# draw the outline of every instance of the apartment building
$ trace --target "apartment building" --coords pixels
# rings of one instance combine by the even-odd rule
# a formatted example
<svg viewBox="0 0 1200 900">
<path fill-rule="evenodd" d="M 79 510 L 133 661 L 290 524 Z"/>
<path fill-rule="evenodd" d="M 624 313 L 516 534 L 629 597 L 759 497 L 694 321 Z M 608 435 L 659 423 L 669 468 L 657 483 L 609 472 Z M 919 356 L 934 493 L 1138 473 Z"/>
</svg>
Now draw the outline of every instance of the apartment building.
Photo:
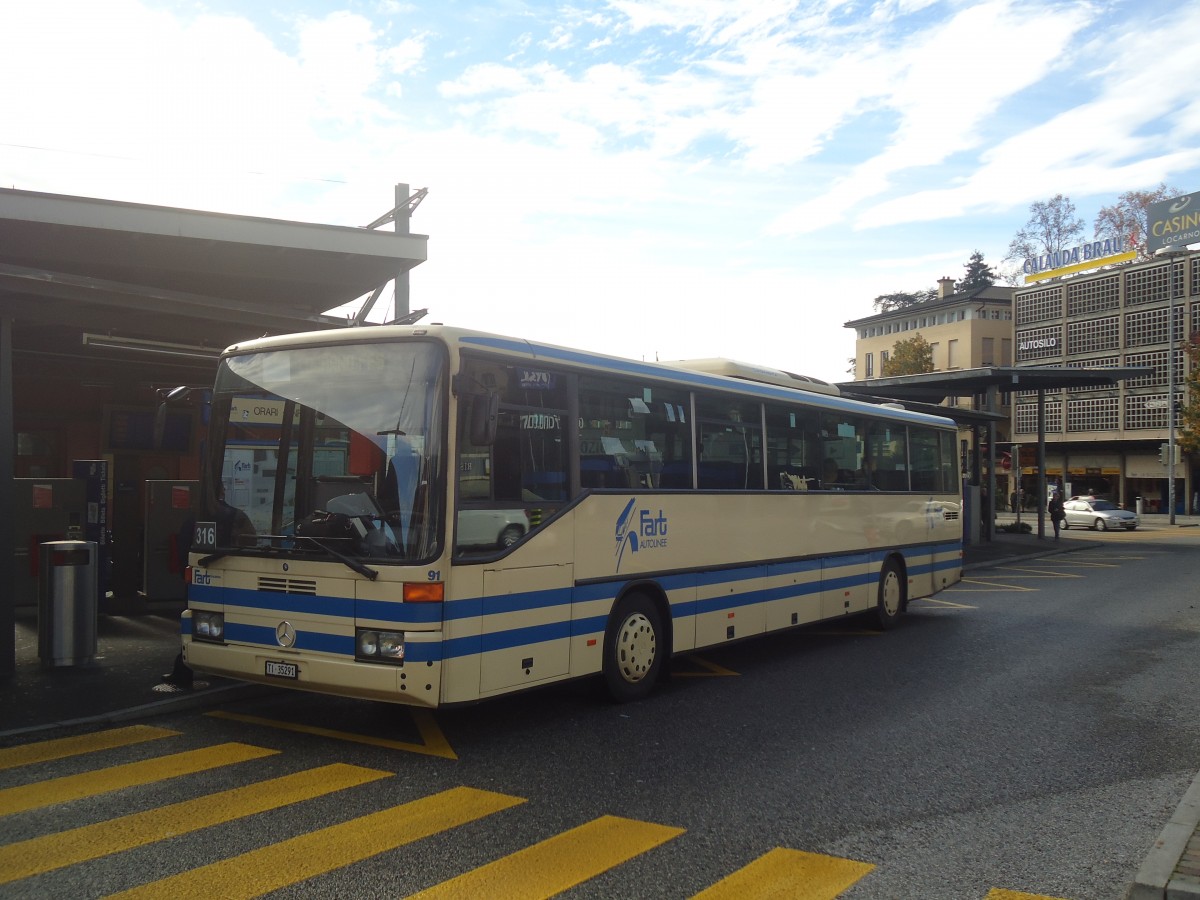
<svg viewBox="0 0 1200 900">
<path fill-rule="evenodd" d="M 1154 374 L 1112 387 L 1086 387 L 1046 392 L 1045 406 L 1048 479 L 1063 482 L 1069 493 L 1103 494 L 1133 509 L 1139 497 L 1145 512 L 1166 512 L 1168 467 L 1159 459 L 1159 447 L 1168 440 L 1168 386 L 1173 380 L 1175 401 L 1184 402 L 1186 360 L 1180 341 L 1200 329 L 1200 252 L 1135 263 L 1018 288 L 1014 294 L 1016 366 L 1149 367 Z M 1034 442 L 1037 434 L 1037 392 L 1013 394 L 1012 440 Z M 1176 513 L 1195 510 L 1196 474 L 1190 461 L 1182 460 L 1174 466 Z M 1036 476 L 1036 469 L 1025 467 L 1024 477 Z"/>
<path fill-rule="evenodd" d="M 919 334 L 932 346 L 934 371 L 945 371 L 990 366 L 1008 366 L 1013 364 L 1013 287 L 993 286 L 969 292 L 954 292 L 954 279 L 943 278 L 938 281 L 938 297 L 924 303 L 847 322 L 844 327 L 856 329 L 855 381 L 866 381 L 883 376 L 883 368 L 896 343 L 909 340 Z"/>
</svg>

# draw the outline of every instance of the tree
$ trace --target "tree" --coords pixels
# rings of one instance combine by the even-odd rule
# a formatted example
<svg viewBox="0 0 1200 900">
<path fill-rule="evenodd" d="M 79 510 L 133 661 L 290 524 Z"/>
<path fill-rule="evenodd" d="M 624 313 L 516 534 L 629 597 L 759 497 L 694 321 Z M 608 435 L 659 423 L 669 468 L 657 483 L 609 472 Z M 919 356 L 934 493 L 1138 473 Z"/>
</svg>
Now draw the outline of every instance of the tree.
<svg viewBox="0 0 1200 900">
<path fill-rule="evenodd" d="M 1146 252 L 1150 204 L 1180 196 L 1184 192 L 1161 183 L 1153 191 L 1128 191 L 1119 195 L 1116 205 L 1101 207 L 1094 222 L 1094 233 L 1097 238 L 1116 237 L 1123 239 L 1126 248 L 1136 250 L 1140 260 L 1149 258 Z"/>
<path fill-rule="evenodd" d="M 958 291 L 967 293 L 989 287 L 995 284 L 997 276 L 990 266 L 984 262 L 982 253 L 976 249 L 965 266 L 965 274 L 963 280 L 956 286 Z"/>
<path fill-rule="evenodd" d="M 1074 204 L 1062 194 L 1058 194 L 1046 202 L 1039 201 L 1030 205 L 1030 217 L 1026 224 L 1018 231 L 1010 243 L 1005 260 L 1019 260 L 1051 254 L 1079 243 L 1083 238 L 1085 225 L 1083 220 L 1077 217 Z"/>
<path fill-rule="evenodd" d="M 1182 408 L 1177 417 L 1178 430 L 1177 441 L 1182 451 L 1193 455 L 1200 454 L 1200 331 L 1192 333 L 1183 344 L 1183 349 L 1188 359 L 1188 372 L 1185 378 L 1188 401 Z"/>
<path fill-rule="evenodd" d="M 935 299 L 937 295 L 936 289 L 924 289 L 913 293 L 905 292 L 895 292 L 877 296 L 872 303 L 878 313 L 888 312 L 903 309 Z"/>
<path fill-rule="evenodd" d="M 882 364 L 881 373 L 884 377 L 932 372 L 934 368 L 932 346 L 918 333 L 911 339 L 895 342 L 890 357 Z"/>
</svg>

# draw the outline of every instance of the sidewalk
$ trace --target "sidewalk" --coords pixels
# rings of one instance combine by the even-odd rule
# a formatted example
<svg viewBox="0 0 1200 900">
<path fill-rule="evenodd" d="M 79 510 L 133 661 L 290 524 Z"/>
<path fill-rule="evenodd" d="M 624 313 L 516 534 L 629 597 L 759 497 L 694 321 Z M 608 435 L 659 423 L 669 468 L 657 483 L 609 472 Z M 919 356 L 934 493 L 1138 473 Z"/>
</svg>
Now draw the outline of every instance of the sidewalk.
<svg viewBox="0 0 1200 900">
<path fill-rule="evenodd" d="M 38 733 L 66 725 L 105 725 L 215 704 L 227 699 L 264 690 L 258 686 L 216 678 L 203 682 L 198 679 L 192 691 L 162 692 L 163 674 L 170 672 L 180 646 L 178 624 L 184 604 L 152 604 L 151 614 L 135 616 L 99 616 L 97 654 L 92 664 L 46 668 L 39 661 L 36 610 L 16 610 L 16 669 L 12 677 L 0 679 L 0 745 L 21 743 L 36 738 Z M 1200 897 L 1200 778 L 1198 774 L 1182 803 L 1150 851 L 1128 891 L 1129 900 Z M 1047 538 L 1037 536 L 1037 519 L 1022 513 L 1022 521 L 1031 524 L 1033 533 L 995 533 L 994 540 L 965 547 L 963 571 L 968 573 L 1015 561 L 1083 550 L 1097 545 L 1066 530 L 1057 542 L 1046 519 Z M 1146 515 L 1142 520 L 1147 529 L 1170 528 L 1167 515 Z M 1200 517 L 1177 517 L 1177 528 L 1200 526 Z M 999 514 L 996 522 L 1002 526 L 1016 518 L 1011 514 Z"/>
</svg>

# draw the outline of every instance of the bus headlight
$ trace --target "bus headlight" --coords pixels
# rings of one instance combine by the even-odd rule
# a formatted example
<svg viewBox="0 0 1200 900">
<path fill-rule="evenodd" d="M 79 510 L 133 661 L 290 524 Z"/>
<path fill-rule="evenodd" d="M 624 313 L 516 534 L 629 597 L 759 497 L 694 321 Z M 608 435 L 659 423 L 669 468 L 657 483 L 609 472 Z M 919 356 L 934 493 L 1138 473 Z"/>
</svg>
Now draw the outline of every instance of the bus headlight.
<svg viewBox="0 0 1200 900">
<path fill-rule="evenodd" d="M 357 629 L 356 634 L 356 658 L 365 660 L 389 662 L 403 662 L 405 650 L 404 632 L 379 631 L 372 629 Z"/>
<path fill-rule="evenodd" d="M 208 640 L 219 641 L 223 640 L 224 626 L 223 613 L 206 611 L 193 610 L 192 614 L 193 630 L 193 636 L 199 638 Z"/>
</svg>

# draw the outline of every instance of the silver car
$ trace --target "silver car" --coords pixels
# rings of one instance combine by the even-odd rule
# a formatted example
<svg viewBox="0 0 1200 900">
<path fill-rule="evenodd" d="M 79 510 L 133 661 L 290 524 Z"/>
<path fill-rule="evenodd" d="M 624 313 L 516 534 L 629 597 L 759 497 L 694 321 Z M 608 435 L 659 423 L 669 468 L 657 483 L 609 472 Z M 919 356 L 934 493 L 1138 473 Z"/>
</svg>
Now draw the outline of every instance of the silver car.
<svg viewBox="0 0 1200 900">
<path fill-rule="evenodd" d="M 1098 499 L 1072 499 L 1064 503 L 1065 520 L 1064 527 L 1081 527 L 1103 531 L 1111 529 L 1135 530 L 1138 525 L 1138 519 L 1135 513 L 1118 507 L 1108 500 Z"/>
</svg>

